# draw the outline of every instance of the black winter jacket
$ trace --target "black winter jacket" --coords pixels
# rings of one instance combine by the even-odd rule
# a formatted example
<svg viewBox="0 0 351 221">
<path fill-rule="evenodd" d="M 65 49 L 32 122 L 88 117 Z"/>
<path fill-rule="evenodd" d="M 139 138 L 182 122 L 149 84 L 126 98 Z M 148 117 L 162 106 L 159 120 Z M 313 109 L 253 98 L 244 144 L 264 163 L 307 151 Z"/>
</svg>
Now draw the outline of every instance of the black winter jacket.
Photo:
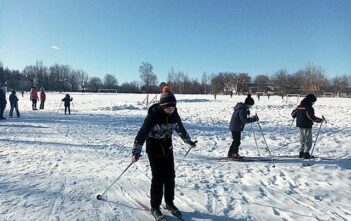
<svg viewBox="0 0 351 221">
<path fill-rule="evenodd" d="M 307 128 L 312 128 L 313 124 L 313 122 L 321 122 L 322 119 L 315 116 L 314 109 L 312 106 L 312 104 L 309 100 L 305 99 L 303 99 L 300 104 L 296 109 L 292 111 L 291 116 L 294 118 L 296 118 L 296 127 Z"/>
<path fill-rule="evenodd" d="M 243 131 L 244 128 L 246 123 L 248 123 L 255 122 L 257 119 L 253 117 L 249 118 L 247 117 L 248 113 L 248 106 L 245 104 L 240 102 L 234 107 L 234 111 L 231 118 L 229 129 L 232 131 L 240 132 Z"/>
<path fill-rule="evenodd" d="M 6 99 L 6 95 L 4 91 L 2 90 L 0 90 L 0 108 L 3 109 L 5 108 L 7 103 Z"/>
<path fill-rule="evenodd" d="M 11 106 L 15 105 L 18 101 L 19 100 L 16 95 L 17 94 L 11 94 L 9 97 L 10 104 Z"/>
<path fill-rule="evenodd" d="M 147 116 L 134 141 L 133 154 L 140 154 L 144 143 L 146 139 L 146 152 L 151 155 L 163 157 L 167 157 L 171 153 L 173 148 L 172 143 L 172 135 L 174 130 L 177 132 L 184 142 L 190 144 L 190 138 L 182 123 L 182 122 L 177 112 L 177 108 L 171 115 L 166 114 L 160 107 L 159 103 L 153 105 L 149 108 Z"/>
<path fill-rule="evenodd" d="M 74 99 L 70 97 L 66 97 L 61 100 L 64 102 L 64 106 L 68 106 L 66 107 L 70 106 L 70 102 Z"/>
</svg>

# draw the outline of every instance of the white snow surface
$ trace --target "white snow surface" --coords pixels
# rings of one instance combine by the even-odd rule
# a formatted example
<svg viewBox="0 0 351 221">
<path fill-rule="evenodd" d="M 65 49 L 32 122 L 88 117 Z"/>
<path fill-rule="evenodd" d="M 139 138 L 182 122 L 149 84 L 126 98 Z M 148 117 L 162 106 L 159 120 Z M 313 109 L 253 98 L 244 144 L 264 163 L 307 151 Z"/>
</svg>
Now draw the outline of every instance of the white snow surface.
<svg viewBox="0 0 351 221">
<path fill-rule="evenodd" d="M 245 96 L 225 96 L 218 95 L 215 101 L 211 95 L 176 95 L 178 111 L 187 130 L 193 140 L 198 140 L 197 148 L 192 149 L 176 171 L 176 194 L 175 203 L 183 213 L 184 220 L 204 221 L 241 220 L 351 220 L 351 174 L 350 145 L 351 99 L 337 98 L 319 98 L 314 107 L 317 116 L 324 115 L 328 122 L 322 125 L 314 152 L 319 158 L 310 161 L 311 166 L 303 166 L 303 160 L 292 157 L 298 155 L 299 141 L 297 128 L 291 126 L 292 120 L 290 114 L 297 104 L 297 98 L 290 98 L 287 102 L 276 96 L 267 97 L 262 96 L 253 108 L 250 114 L 258 114 L 264 138 L 257 123 L 247 124 L 242 134 L 240 154 L 259 158 L 253 134 L 255 132 L 261 159 L 266 159 L 270 156 L 266 149 L 265 138 L 274 161 L 235 162 L 224 159 L 232 140 L 228 127 L 235 103 L 244 101 Z M 73 100 L 71 115 L 64 115 L 61 100 L 65 94 L 55 93 L 47 93 L 46 110 L 32 111 L 28 93 L 23 98 L 18 93 L 21 118 L 8 118 L 9 103 L 5 111 L 6 120 L 0 121 L 0 221 L 24 220 L 43 221 L 80 220 L 104 221 L 108 220 L 145 221 L 153 220 L 149 210 L 151 173 L 147 156 L 144 152 L 140 160 L 131 166 L 100 200 L 96 199 L 97 194 L 102 194 L 131 162 L 131 150 L 134 139 L 147 113 L 147 107 L 139 103 L 145 99 L 145 94 L 109 94 L 71 93 Z M 189 146 L 183 143 L 178 134 L 173 134 L 173 141 L 175 161 L 176 166 L 181 162 Z M 313 130 L 313 139 L 315 140 L 320 124 L 315 124 Z M 168 214 L 167 220 L 178 220 Z M 286 136 L 286 145 L 282 146 Z"/>
</svg>

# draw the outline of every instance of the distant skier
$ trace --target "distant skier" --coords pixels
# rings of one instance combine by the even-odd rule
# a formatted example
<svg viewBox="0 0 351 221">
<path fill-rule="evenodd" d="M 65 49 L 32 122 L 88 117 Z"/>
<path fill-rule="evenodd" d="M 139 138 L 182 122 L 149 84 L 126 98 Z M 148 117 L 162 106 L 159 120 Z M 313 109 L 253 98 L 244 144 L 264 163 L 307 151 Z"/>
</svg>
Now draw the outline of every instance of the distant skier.
<svg viewBox="0 0 351 221">
<path fill-rule="evenodd" d="M 301 102 L 299 106 L 294 110 L 292 111 L 291 116 L 296 119 L 296 127 L 299 127 L 300 147 L 299 154 L 299 158 L 309 159 L 310 158 L 314 158 L 314 156 L 311 156 L 309 152 L 312 146 L 312 128 L 313 122 L 319 123 L 323 123 L 323 119 L 315 116 L 314 111 L 313 105 L 317 100 L 317 98 L 312 94 L 308 94 Z"/>
<path fill-rule="evenodd" d="M 10 97 L 9 95 L 10 106 L 11 106 L 9 115 L 12 119 L 14 109 L 15 109 L 17 117 L 20 117 L 20 113 L 18 107 L 18 100 L 19 100 L 17 96 L 16 95 L 16 91 L 12 90 Z"/>
<path fill-rule="evenodd" d="M 2 88 L 0 88 L 0 120 L 2 120 L 7 119 L 3 117 L 5 116 L 3 116 L 5 108 L 7 103 L 6 98 L 6 94 L 4 89 Z"/>
<path fill-rule="evenodd" d="M 166 204 L 166 209 L 176 216 L 181 217 L 181 213 L 178 208 L 174 205 L 175 175 L 173 150 L 172 141 L 172 134 L 174 130 L 177 132 L 184 142 L 194 147 L 196 146 L 196 142 L 192 141 L 184 127 L 176 108 L 176 99 L 174 95 L 170 90 L 168 86 L 164 86 L 160 99 L 160 102 L 153 105 L 149 108 L 148 113 L 141 128 L 140 128 L 134 142 L 134 146 L 132 152 L 132 161 L 136 163 L 141 155 L 142 147 L 146 139 L 146 152 L 148 156 L 152 173 L 152 177 L 150 194 L 151 212 L 156 220 L 162 220 L 164 217 L 160 209 L 163 196 Z"/>
<path fill-rule="evenodd" d="M 44 109 L 44 104 L 46 99 L 46 95 L 45 91 L 43 87 L 41 87 L 40 96 L 40 109 Z"/>
<path fill-rule="evenodd" d="M 30 99 L 32 102 L 32 110 L 37 110 L 37 106 L 36 106 L 37 104 L 38 98 L 39 100 L 36 87 L 32 87 L 30 93 Z"/>
<path fill-rule="evenodd" d="M 21 91 L 22 97 L 24 97 L 24 91 Z"/>
<path fill-rule="evenodd" d="M 62 99 L 62 100 L 64 103 L 65 110 L 65 114 L 67 114 L 67 110 L 68 110 L 68 114 L 71 114 L 70 106 L 70 102 L 72 102 L 73 98 L 71 98 L 69 94 L 66 94 L 65 98 Z"/>
<path fill-rule="evenodd" d="M 241 160 L 243 157 L 239 155 L 239 147 L 241 143 L 241 132 L 242 132 L 244 128 L 246 123 L 251 123 L 259 120 L 258 116 L 252 117 L 248 117 L 249 113 L 249 109 L 254 105 L 254 100 L 249 93 L 246 98 L 244 103 L 241 102 L 236 104 L 235 108 L 234 106 L 234 111 L 232 115 L 229 128 L 231 132 L 233 141 L 229 149 L 227 156 L 228 158 L 232 158 L 234 160 Z"/>
</svg>

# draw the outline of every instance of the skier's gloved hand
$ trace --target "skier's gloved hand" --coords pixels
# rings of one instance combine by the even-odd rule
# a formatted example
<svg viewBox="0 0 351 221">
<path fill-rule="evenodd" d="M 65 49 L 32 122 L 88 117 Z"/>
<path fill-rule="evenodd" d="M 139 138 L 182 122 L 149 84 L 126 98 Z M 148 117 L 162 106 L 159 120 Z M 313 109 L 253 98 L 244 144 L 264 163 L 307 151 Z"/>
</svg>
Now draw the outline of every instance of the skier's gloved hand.
<svg viewBox="0 0 351 221">
<path fill-rule="evenodd" d="M 196 147 L 196 143 L 199 141 L 196 140 L 194 141 L 189 141 L 189 145 L 190 143 L 191 147 L 195 148 L 193 147 Z"/>
<path fill-rule="evenodd" d="M 137 144 L 138 143 L 135 143 L 132 151 L 132 159 L 133 163 L 137 161 L 138 161 L 141 156 L 141 154 L 142 146 Z"/>
<path fill-rule="evenodd" d="M 259 121 L 259 118 L 256 114 L 254 117 L 256 120 L 257 121 Z"/>
<path fill-rule="evenodd" d="M 141 155 L 133 155 L 132 158 L 132 162 L 134 163 L 138 161 Z"/>
<path fill-rule="evenodd" d="M 247 115 L 250 116 L 250 110 L 247 110 Z"/>
</svg>

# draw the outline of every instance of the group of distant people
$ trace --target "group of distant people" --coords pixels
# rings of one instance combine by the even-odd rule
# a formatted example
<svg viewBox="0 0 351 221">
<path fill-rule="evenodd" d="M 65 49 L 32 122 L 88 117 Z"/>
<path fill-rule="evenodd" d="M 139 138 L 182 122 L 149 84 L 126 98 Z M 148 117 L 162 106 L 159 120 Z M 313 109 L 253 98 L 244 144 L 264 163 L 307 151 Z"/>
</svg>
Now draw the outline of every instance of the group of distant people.
<svg viewBox="0 0 351 221">
<path fill-rule="evenodd" d="M 39 99 L 36 87 L 32 87 L 30 93 L 30 99 L 32 102 L 32 110 L 38 110 L 37 107 L 37 101 L 41 100 L 40 101 L 40 109 L 44 109 L 45 99 L 46 101 L 46 95 L 45 91 L 43 87 L 40 88 L 40 99 Z"/>
<path fill-rule="evenodd" d="M 45 91 L 43 87 L 40 88 L 40 93 L 38 97 L 37 87 L 32 87 L 30 91 L 30 99 L 32 103 L 32 110 L 38 110 L 37 107 L 37 102 L 40 101 L 40 104 L 39 109 L 44 109 L 46 99 L 46 95 Z M 16 90 L 12 90 L 10 96 L 9 95 L 10 108 L 9 117 L 11 118 L 13 117 L 13 113 L 15 110 L 17 117 L 20 117 L 19 107 L 18 102 L 19 100 L 16 94 Z M 6 89 L 2 87 L 1 89 L 0 87 L 0 120 L 2 120 L 6 119 L 4 116 L 4 111 L 6 107 L 7 103 L 6 96 Z M 66 94 L 64 98 L 62 100 L 64 103 L 65 110 L 64 111 L 65 114 L 71 114 L 70 104 L 73 100 L 73 98 L 68 94 Z M 24 91 L 22 91 L 22 98 L 24 95 Z"/>
</svg>

